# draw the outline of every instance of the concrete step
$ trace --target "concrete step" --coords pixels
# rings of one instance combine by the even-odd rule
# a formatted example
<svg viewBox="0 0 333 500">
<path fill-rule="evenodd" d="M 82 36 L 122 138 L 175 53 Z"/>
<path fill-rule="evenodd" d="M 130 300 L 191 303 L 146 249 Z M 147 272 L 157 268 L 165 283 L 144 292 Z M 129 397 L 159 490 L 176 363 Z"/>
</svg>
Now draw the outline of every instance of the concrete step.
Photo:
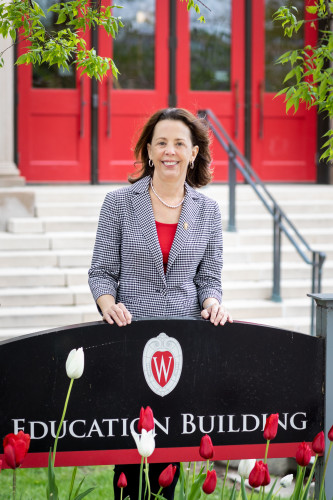
<svg viewBox="0 0 333 500">
<path fill-rule="evenodd" d="M 252 281 L 245 281 L 231 282 L 225 281 L 223 285 L 223 300 L 227 301 L 232 300 L 260 299 L 261 300 L 266 299 L 270 300 L 272 296 L 272 280 L 261 280 L 256 282 Z M 283 300 L 293 298 L 302 298 L 306 297 L 308 293 L 311 293 L 311 279 L 310 276 L 308 280 L 281 280 L 281 296 Z M 327 293 L 333 290 L 333 278 L 323 280 L 322 289 L 322 293 Z"/>
<path fill-rule="evenodd" d="M 98 222 L 97 217 L 89 216 L 65 216 L 61 217 L 22 218 L 10 218 L 7 225 L 9 233 L 34 233 L 57 232 L 96 232 Z M 306 214 L 298 213 L 293 215 L 291 221 L 299 231 L 308 228 L 322 228 L 333 229 L 333 220 L 332 213 L 319 214 Z M 260 229 L 272 229 L 272 217 L 268 214 L 247 214 L 239 214 L 236 222 L 238 230 L 253 228 Z M 222 221 L 223 227 L 228 227 L 228 222 L 224 213 L 222 215 Z"/>
<path fill-rule="evenodd" d="M 97 217 L 79 217 L 54 217 L 32 218 L 10 218 L 7 225 L 9 233 L 36 233 L 59 232 L 96 232 L 98 222 Z"/>
<path fill-rule="evenodd" d="M 0 288 L 0 303 L 1 307 L 19 307 L 42 306 L 46 305 L 55 306 L 62 306 L 66 305 L 71 306 L 85 304 L 90 305 L 94 303 L 90 290 L 87 284 L 82 285 L 56 287 L 40 286 L 5 288 Z M 236 283 L 225 283 L 223 290 L 223 300 L 227 302 L 231 301 L 258 300 L 270 300 L 272 295 L 272 281 L 246 282 L 240 282 Z M 290 299 L 306 298 L 311 291 L 311 283 L 309 278 L 308 283 L 303 280 L 289 280 L 281 282 L 281 296 L 283 300 Z M 324 293 L 333 290 L 333 279 L 325 281 L 321 291 Z"/>
<path fill-rule="evenodd" d="M 50 238 L 49 238 L 43 234 L 15 234 L 4 232 L 0 232 L 0 251 L 17 250 L 47 250 L 51 248 L 50 243 Z"/>
<path fill-rule="evenodd" d="M 73 233 L 63 232 L 51 232 L 43 234 L 17 234 L 0 232 L 0 251 L 9 251 L 44 250 L 70 250 L 74 249 L 85 250 L 89 250 L 92 256 L 96 233 L 94 232 L 77 232 Z M 235 252 L 242 252 L 244 256 L 247 248 L 252 256 L 252 250 L 258 253 L 258 259 L 265 252 L 267 252 L 266 260 L 272 258 L 272 232 L 269 230 L 253 231 L 247 231 L 243 230 L 237 233 L 224 231 L 224 250 L 225 256 L 230 255 L 236 256 Z M 319 250 L 327 253 L 327 258 L 332 259 L 333 239 L 333 230 L 319 229 L 312 234 L 311 230 L 307 230 L 307 234 L 303 230 L 302 235 L 313 250 Z M 282 249 L 283 255 L 287 254 L 293 261 L 299 258 L 297 252 L 286 237 L 282 237 Z M 293 252 L 296 257 L 291 257 Z"/>
<path fill-rule="evenodd" d="M 42 203 L 38 203 L 35 207 L 35 216 L 44 218 L 45 217 L 66 217 L 70 216 L 80 217 L 84 216 L 91 217 L 98 217 L 101 207 L 101 202 L 100 201 L 96 202 L 62 202 L 52 203 L 48 202 Z"/>
<path fill-rule="evenodd" d="M 65 269 L 43 267 L 39 268 L 33 267 L 29 268 L 25 267 L 19 268 L 0 268 L 0 289 L 6 287 L 10 288 L 25 287 L 54 287 L 69 286 L 86 285 L 88 279 L 87 268 L 63 268 Z"/>
<path fill-rule="evenodd" d="M 38 328 L 42 330 L 47 328 L 71 325 L 86 322 L 100 320 L 101 318 L 94 304 L 89 305 L 82 305 L 73 307 L 67 306 L 38 306 L 22 308 L 23 307 L 14 307 L 0 308 L 0 337 L 2 328 Z"/>
<path fill-rule="evenodd" d="M 91 262 L 92 252 L 88 250 L 82 250 L 79 249 L 75 250 L 67 250 L 31 251 L 23 251 L 1 252 L 0 257 L 0 268 L 15 267 L 84 267 L 89 268 Z"/>
<path fill-rule="evenodd" d="M 30 250 L 28 251 L 4 251 L 0 253 L 0 268 L 19 267 L 54 267 L 58 265 L 58 257 L 56 253 L 49 251 L 34 251 Z"/>
<path fill-rule="evenodd" d="M 281 302 L 274 302 L 270 300 L 262 300 L 258 299 L 254 300 L 250 299 L 246 300 L 231 300 L 225 301 L 225 304 L 231 313 L 234 319 L 239 320 L 252 321 L 252 319 L 258 317 L 258 313 L 260 310 L 260 316 L 267 318 L 272 317 L 277 317 L 308 316 L 310 315 L 310 307 L 311 303 L 310 298 L 306 298 L 288 299 Z"/>
<path fill-rule="evenodd" d="M 45 305 L 22 307 L 0 307 L 0 338 L 2 329 L 7 329 L 26 328 L 24 329 L 37 328 L 42 329 L 99 320 L 101 319 L 94 303 L 74 306 L 51 306 Z M 292 318 L 299 317 L 310 318 L 310 314 L 311 302 L 309 298 L 303 299 L 289 299 L 279 303 L 275 303 L 269 300 L 229 300 L 225 302 L 232 315 L 235 320 L 247 321 L 254 322 L 254 320 L 263 324 L 271 324 L 277 321 L 277 318 Z M 260 319 L 265 317 L 265 322 Z"/>
<path fill-rule="evenodd" d="M 296 332 L 307 334 L 311 334 L 311 319 L 309 314 L 308 316 L 304 316 L 296 317 L 298 316 L 286 317 L 270 317 L 268 318 L 259 316 L 251 319 L 251 323 L 270 326 Z"/>
<path fill-rule="evenodd" d="M 57 217 L 80 216 L 93 216 L 98 217 L 103 199 L 99 199 L 96 201 L 85 200 L 87 201 L 53 202 L 48 200 L 44 202 L 38 202 L 35 207 L 35 217 Z M 285 201 L 281 203 L 280 207 L 289 218 L 294 214 L 304 213 L 313 214 L 333 213 L 333 199 L 327 200 L 317 200 L 315 204 L 309 203 L 307 199 L 302 198 Z M 244 201 L 237 200 L 236 215 L 247 214 L 265 214 L 269 212 L 261 201 L 257 198 L 252 200 Z M 227 199 L 222 200 L 219 196 L 218 200 L 222 213 L 226 216 L 229 212 L 229 204 Z M 273 203 L 269 203 L 269 207 L 273 208 Z"/>
<path fill-rule="evenodd" d="M 273 260 L 273 245 L 263 245 L 259 246 L 255 245 L 239 246 L 232 246 L 224 245 L 224 262 L 226 266 L 233 262 L 269 262 Z M 288 246 L 281 246 L 282 261 L 289 262 L 297 262 L 302 261 L 302 259 L 294 247 L 290 245 Z M 331 244 L 313 245 L 312 250 L 319 249 L 325 253 L 327 260 L 333 260 L 333 243 Z M 305 248 L 301 246 L 301 249 L 311 262 L 312 259 L 312 254 Z"/>
<path fill-rule="evenodd" d="M 127 185 L 125 182 L 120 184 L 103 184 L 95 186 L 90 185 L 50 186 L 25 186 L 19 189 L 30 191 L 33 190 L 36 196 L 36 204 L 41 203 L 76 202 L 80 203 L 84 201 L 90 202 L 101 203 L 108 192 Z M 281 204 L 285 201 L 289 203 L 293 199 L 311 200 L 312 201 L 323 200 L 332 201 L 333 187 L 329 185 L 306 184 L 302 185 L 298 184 L 285 184 L 267 183 L 266 188 Z M 200 189 L 202 192 L 215 199 L 227 199 L 229 192 L 228 184 L 212 183 Z M 257 195 L 249 185 L 242 183 L 238 183 L 236 189 L 236 197 L 237 201 L 251 201 L 258 199 Z M 258 191 L 262 192 L 260 186 Z"/>
<path fill-rule="evenodd" d="M 243 229 L 236 232 L 229 232 L 225 227 L 223 235 L 225 247 L 233 245 L 254 245 L 263 245 L 272 244 L 273 238 L 272 228 L 262 229 Z M 306 228 L 302 230 L 301 235 L 310 246 L 314 246 L 321 249 L 321 244 L 333 243 L 333 228 Z M 282 233 L 282 245 L 287 246 L 291 244 L 286 236 Z"/>
<path fill-rule="evenodd" d="M 67 305 L 94 304 L 94 302 L 88 285 L 80 285 L 82 286 L 66 287 L 32 287 L 10 288 L 0 289 L 0 301 L 1 307 L 12 307 L 49 306 L 62 306 Z"/>
<path fill-rule="evenodd" d="M 272 262 L 252 263 L 231 263 L 226 266 L 226 262 L 222 271 L 222 282 L 238 281 L 237 282 L 246 280 L 255 281 L 270 279 L 273 275 L 273 266 Z M 297 262 L 281 262 L 281 279 L 311 279 L 312 267 L 306 264 L 301 261 Z M 324 262 L 323 273 L 323 278 L 333 278 L 333 261 Z"/>
<path fill-rule="evenodd" d="M 29 234 L 0 232 L 0 251 L 13 250 L 24 250 L 71 249 L 88 249 L 92 251 L 94 244 L 96 233 L 95 231 L 88 232 L 52 232 L 36 234 Z M 254 229 L 250 230 L 243 230 L 236 232 L 229 232 L 224 229 L 224 244 L 225 252 L 230 248 L 233 252 L 233 247 L 252 246 L 258 247 L 261 245 L 272 245 L 273 238 L 271 229 L 267 229 L 257 230 Z M 324 245 L 333 244 L 333 229 L 321 228 L 315 229 L 306 229 L 302 231 L 302 235 L 308 244 L 314 249 L 324 250 Z M 293 247 L 286 237 L 282 234 L 282 244 L 284 248 Z"/>
</svg>

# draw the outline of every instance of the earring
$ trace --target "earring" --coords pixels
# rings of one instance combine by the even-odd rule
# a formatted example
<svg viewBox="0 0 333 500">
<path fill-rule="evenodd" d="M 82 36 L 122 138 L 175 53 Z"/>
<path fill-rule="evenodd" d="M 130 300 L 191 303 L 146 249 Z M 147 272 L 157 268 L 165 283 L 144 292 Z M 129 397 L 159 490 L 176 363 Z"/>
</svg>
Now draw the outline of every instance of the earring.
<svg viewBox="0 0 333 500">
<path fill-rule="evenodd" d="M 190 169 L 194 169 L 194 162 L 192 161 L 190 162 L 189 163 L 189 167 Z"/>
<path fill-rule="evenodd" d="M 154 164 L 152 160 L 150 158 L 148 163 L 150 168 L 153 168 L 154 166 Z"/>
</svg>

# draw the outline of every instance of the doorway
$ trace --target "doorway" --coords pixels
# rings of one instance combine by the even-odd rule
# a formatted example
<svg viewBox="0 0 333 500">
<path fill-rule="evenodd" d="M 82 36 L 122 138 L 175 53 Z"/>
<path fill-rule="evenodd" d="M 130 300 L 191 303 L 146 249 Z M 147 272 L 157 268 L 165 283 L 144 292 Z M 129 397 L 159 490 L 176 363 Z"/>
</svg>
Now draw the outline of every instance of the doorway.
<svg viewBox="0 0 333 500">
<path fill-rule="evenodd" d="M 96 110 L 96 176 L 97 182 L 124 182 L 135 169 L 133 151 L 136 138 L 147 117 L 158 109 L 170 106 L 184 107 L 195 113 L 199 110 L 210 108 L 219 119 L 242 153 L 246 153 L 261 178 L 266 181 L 291 182 L 314 182 L 316 178 L 316 110 L 307 111 L 303 109 L 295 115 L 285 113 L 283 98 L 273 99 L 280 83 L 276 72 L 286 73 L 271 62 L 283 51 L 271 20 L 272 12 L 278 8 L 282 0 L 210 0 L 209 5 L 210 11 L 205 11 L 206 24 L 200 24 L 194 11 L 187 12 L 185 3 L 175 0 L 122 0 L 125 8 L 121 12 L 125 26 L 115 41 L 100 31 L 96 38 L 99 55 L 113 57 L 121 74 L 117 80 L 110 76 L 97 85 L 97 92 L 93 97 L 91 81 L 84 75 L 81 79 L 75 72 L 68 74 L 53 70 L 51 77 L 45 69 L 32 70 L 31 66 L 19 66 L 18 71 L 18 133 L 19 167 L 28 182 L 91 182 L 92 110 Z M 227 157 L 219 144 L 213 140 L 212 149 L 215 182 L 226 182 L 228 173 Z M 312 41 L 310 31 L 307 27 L 296 44 Z M 304 0 L 298 0 L 302 9 Z"/>
</svg>

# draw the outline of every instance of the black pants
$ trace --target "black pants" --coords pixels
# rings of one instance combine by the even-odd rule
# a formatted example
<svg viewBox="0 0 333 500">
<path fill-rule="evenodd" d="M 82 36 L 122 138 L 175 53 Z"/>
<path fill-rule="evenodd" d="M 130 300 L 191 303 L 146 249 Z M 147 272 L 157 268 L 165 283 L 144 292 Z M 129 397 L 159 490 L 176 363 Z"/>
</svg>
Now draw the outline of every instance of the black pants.
<svg viewBox="0 0 333 500">
<path fill-rule="evenodd" d="M 120 488 L 117 487 L 117 483 L 120 475 L 123 471 L 127 479 L 127 486 L 123 492 L 123 500 L 129 495 L 131 500 L 137 500 L 139 492 L 139 485 L 140 465 L 134 464 L 129 464 L 125 465 L 116 465 L 114 469 L 114 500 L 120 500 Z M 153 463 L 149 465 L 149 476 L 151 491 L 152 493 L 157 494 L 160 488 L 158 481 L 159 476 L 164 469 L 170 464 L 168 463 Z M 161 493 L 167 500 L 173 500 L 175 488 L 179 477 L 179 463 L 172 463 L 177 467 L 173 482 L 169 487 L 163 489 Z M 144 471 L 143 469 L 142 490 L 142 500 L 144 500 L 145 484 L 145 478 Z"/>
</svg>

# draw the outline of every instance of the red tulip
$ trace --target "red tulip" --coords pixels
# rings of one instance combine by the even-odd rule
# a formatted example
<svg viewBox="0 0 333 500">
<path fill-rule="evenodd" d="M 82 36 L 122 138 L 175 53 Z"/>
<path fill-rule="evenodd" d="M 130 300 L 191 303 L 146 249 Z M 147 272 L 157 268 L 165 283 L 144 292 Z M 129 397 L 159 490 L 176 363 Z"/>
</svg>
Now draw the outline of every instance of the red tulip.
<svg viewBox="0 0 333 500">
<path fill-rule="evenodd" d="M 296 452 L 296 462 L 301 466 L 307 466 L 309 463 L 312 455 L 310 447 L 304 442 L 302 442 L 299 446 Z"/>
<path fill-rule="evenodd" d="M 158 480 L 160 487 L 165 488 L 169 486 L 170 486 L 173 481 L 176 470 L 176 466 L 174 466 L 170 464 L 162 471 L 158 479 Z"/>
<path fill-rule="evenodd" d="M 328 434 L 328 439 L 331 441 L 333 441 L 333 426 L 332 426 L 329 431 Z"/>
<path fill-rule="evenodd" d="M 212 458 L 214 453 L 213 449 L 213 445 L 211 439 L 208 435 L 204 435 L 201 440 L 199 451 L 200 456 L 205 459 L 210 459 Z"/>
<path fill-rule="evenodd" d="M 264 464 L 265 472 L 264 479 L 261 485 L 262 486 L 267 486 L 269 485 L 271 480 L 270 477 L 268 466 L 267 464 Z"/>
<path fill-rule="evenodd" d="M 251 472 L 248 479 L 250 486 L 254 488 L 262 485 L 265 478 L 266 471 L 265 464 L 261 461 L 257 462 L 256 462 L 254 467 Z"/>
<path fill-rule="evenodd" d="M 148 405 L 146 409 L 142 408 L 144 407 L 141 408 L 139 420 L 138 425 L 138 430 L 140 434 L 144 428 L 147 432 L 155 428 L 153 412 L 149 406 Z"/>
<path fill-rule="evenodd" d="M 315 453 L 321 455 L 324 453 L 325 447 L 325 436 L 323 431 L 320 431 L 315 437 L 312 443 L 312 448 L 314 452 Z"/>
<path fill-rule="evenodd" d="M 127 480 L 125 474 L 122 472 L 119 477 L 117 484 L 117 485 L 119 488 L 123 488 L 127 487 Z"/>
<path fill-rule="evenodd" d="M 269 415 L 266 421 L 263 435 L 265 440 L 271 440 L 275 438 L 277 433 L 278 426 L 278 422 L 279 414 L 277 413 L 278 414 L 273 414 Z"/>
<path fill-rule="evenodd" d="M 4 451 L 4 457 L 7 464 L 10 468 L 15 469 L 21 465 L 28 451 L 30 443 L 30 434 L 24 434 L 22 430 L 18 432 L 20 433 L 16 434 L 11 433 L 5 436 L 3 443 Z"/>
<path fill-rule="evenodd" d="M 209 494 L 213 493 L 216 487 L 217 481 L 216 471 L 215 470 L 209 471 L 208 469 L 207 474 L 207 475 L 202 487 L 204 493 Z"/>
</svg>

